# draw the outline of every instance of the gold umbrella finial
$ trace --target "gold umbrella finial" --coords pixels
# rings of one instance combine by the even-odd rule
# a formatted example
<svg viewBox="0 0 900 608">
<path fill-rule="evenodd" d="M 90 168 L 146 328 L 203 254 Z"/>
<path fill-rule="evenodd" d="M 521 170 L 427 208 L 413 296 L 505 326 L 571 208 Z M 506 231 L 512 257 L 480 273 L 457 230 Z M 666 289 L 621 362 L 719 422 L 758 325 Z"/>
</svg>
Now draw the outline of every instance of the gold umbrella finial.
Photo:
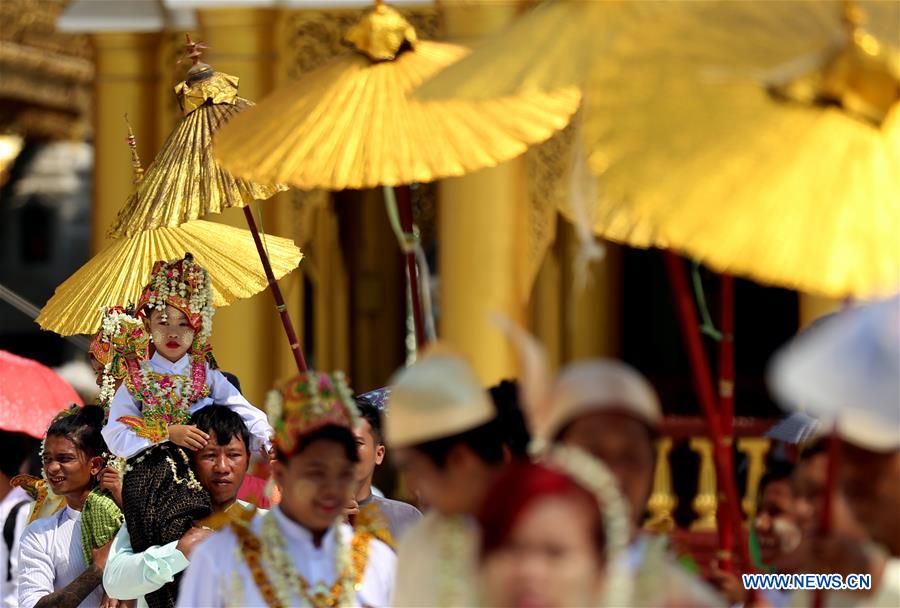
<svg viewBox="0 0 900 608">
<path fill-rule="evenodd" d="M 214 74 L 213 68 L 209 65 L 200 61 L 202 55 L 202 51 L 209 47 L 201 42 L 196 42 L 191 38 L 190 34 L 186 34 L 185 54 L 179 59 L 179 63 L 186 58 L 190 58 L 192 63 L 187 73 L 187 81 L 191 82 L 204 79 L 210 77 Z"/>
<path fill-rule="evenodd" d="M 144 171 L 136 147 L 136 139 L 131 125 L 126 112 L 124 117 L 128 130 L 128 135 L 126 140 L 131 152 L 132 165 L 134 173 L 134 178 L 133 183 L 136 185 L 141 183 L 144 176 Z"/>
<path fill-rule="evenodd" d="M 345 42 L 349 43 L 359 52 L 365 55 L 374 61 L 387 61 L 394 60 L 403 50 L 414 47 L 418 40 L 414 27 L 395 9 L 379 0 L 375 0 L 375 6 L 364 15 L 360 21 L 348 30 L 344 38 Z"/>
<path fill-rule="evenodd" d="M 896 60 L 897 51 L 885 45 L 865 29 L 865 13 L 855 0 L 843 0 L 841 20 L 846 30 L 846 39 L 837 46 L 823 52 L 815 69 L 806 73 L 796 74 L 782 82 L 769 84 L 769 91 L 776 99 L 797 102 L 812 106 L 836 106 L 853 116 L 868 122 L 879 129 L 900 99 L 900 66 Z"/>
</svg>

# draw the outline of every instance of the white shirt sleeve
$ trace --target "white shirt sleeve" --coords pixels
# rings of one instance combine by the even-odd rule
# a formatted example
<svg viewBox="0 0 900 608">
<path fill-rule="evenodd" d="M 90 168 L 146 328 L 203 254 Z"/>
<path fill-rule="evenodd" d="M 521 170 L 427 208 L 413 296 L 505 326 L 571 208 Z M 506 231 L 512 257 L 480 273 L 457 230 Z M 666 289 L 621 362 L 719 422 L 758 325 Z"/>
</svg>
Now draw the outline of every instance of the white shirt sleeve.
<svg viewBox="0 0 900 608">
<path fill-rule="evenodd" d="M 370 546 L 366 569 L 359 595 L 359 600 L 362 605 L 384 608 L 393 605 L 393 593 L 397 562 L 397 556 L 389 546 L 379 540 L 372 539 Z"/>
<path fill-rule="evenodd" d="M 231 572 L 232 562 L 230 558 L 233 550 L 226 555 L 222 555 L 222 545 L 219 541 L 219 535 L 225 532 L 220 532 L 198 544 L 194 551 L 188 567 L 181 581 L 177 601 L 176 608 L 219 608 L 225 606 L 226 598 L 231 591 L 233 586 L 227 579 L 221 580 L 223 576 L 240 576 L 239 573 Z"/>
<path fill-rule="evenodd" d="M 18 551 L 18 605 L 22 608 L 31 608 L 44 597 L 54 592 L 55 571 L 49 548 L 42 541 L 47 537 L 38 534 L 34 527 L 28 527 L 20 540 Z"/>
<path fill-rule="evenodd" d="M 117 456 L 124 458 L 129 458 L 148 448 L 153 444 L 149 439 L 140 437 L 135 433 L 133 428 L 119 421 L 122 416 L 141 418 L 141 411 L 127 388 L 123 383 L 116 392 L 110 404 L 108 423 L 102 430 L 102 435 L 110 451 Z"/>
<path fill-rule="evenodd" d="M 122 600 L 136 599 L 159 589 L 173 580 L 176 575 L 187 567 L 189 562 L 177 548 L 178 540 L 162 546 L 153 546 L 140 553 L 133 552 L 127 527 L 123 524 L 113 541 L 103 575 L 103 586 L 110 597 Z"/>
<path fill-rule="evenodd" d="M 257 455 L 261 446 L 265 446 L 266 451 L 271 448 L 271 438 L 273 431 L 264 412 L 250 404 L 238 390 L 228 380 L 220 371 L 208 369 L 207 376 L 207 382 L 210 387 L 210 395 L 216 405 L 224 405 L 239 415 L 247 427 L 250 435 L 250 446 L 251 456 Z"/>
</svg>

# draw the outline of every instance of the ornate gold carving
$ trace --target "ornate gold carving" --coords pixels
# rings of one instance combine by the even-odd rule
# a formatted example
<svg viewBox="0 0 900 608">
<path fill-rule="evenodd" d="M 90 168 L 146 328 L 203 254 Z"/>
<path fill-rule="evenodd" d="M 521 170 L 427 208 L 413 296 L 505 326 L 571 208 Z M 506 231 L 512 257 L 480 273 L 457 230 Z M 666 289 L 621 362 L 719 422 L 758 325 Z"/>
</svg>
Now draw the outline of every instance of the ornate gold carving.
<svg viewBox="0 0 900 608">
<path fill-rule="evenodd" d="M 690 440 L 690 448 L 700 456 L 700 463 L 698 475 L 698 488 L 697 493 L 691 505 L 699 517 L 689 526 L 692 531 L 716 531 L 717 488 L 711 441 L 707 438 L 695 437 Z"/>
<path fill-rule="evenodd" d="M 737 450 L 746 454 L 748 461 L 748 468 L 745 494 L 742 500 L 742 507 L 748 521 L 752 521 L 755 515 L 757 503 L 757 493 L 760 481 L 765 471 L 765 462 L 766 456 L 771 446 L 771 440 L 765 437 L 745 437 L 737 439 Z"/>
<path fill-rule="evenodd" d="M 655 442 L 657 455 L 654 477 L 653 490 L 647 504 L 650 516 L 644 526 L 648 530 L 660 533 L 668 533 L 673 529 L 675 524 L 672 514 L 678 502 L 677 496 L 672 491 L 672 475 L 669 457 L 673 444 L 672 438 L 664 437 Z"/>
<path fill-rule="evenodd" d="M 29 136 L 63 139 L 82 136 L 88 123 L 90 108 L 91 83 L 93 76 L 92 52 L 88 37 L 56 32 L 55 24 L 59 14 L 66 4 L 65 0 L 3 0 L 0 4 L 0 72 L 0 131 L 8 130 Z"/>
</svg>

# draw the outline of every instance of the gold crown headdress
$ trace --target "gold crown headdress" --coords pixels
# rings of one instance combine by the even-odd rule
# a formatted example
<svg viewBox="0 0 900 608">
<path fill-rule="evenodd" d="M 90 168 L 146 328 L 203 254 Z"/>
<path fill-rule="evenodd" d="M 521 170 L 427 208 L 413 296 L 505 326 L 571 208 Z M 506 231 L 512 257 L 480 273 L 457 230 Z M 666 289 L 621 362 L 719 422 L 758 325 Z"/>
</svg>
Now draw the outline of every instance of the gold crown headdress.
<svg viewBox="0 0 900 608">
<path fill-rule="evenodd" d="M 143 323 L 135 314 L 132 307 L 113 306 L 104 308 L 100 329 L 93 337 L 89 347 L 89 353 L 103 366 L 101 390 L 97 402 L 107 408 L 113 396 L 115 388 L 115 380 L 124 378 L 128 371 L 126 363 L 127 358 L 142 360 L 148 358 L 150 338 Z"/>
<path fill-rule="evenodd" d="M 212 330 L 212 318 L 215 312 L 211 282 L 207 271 L 195 261 L 190 253 L 186 253 L 184 258 L 166 262 L 161 260 L 154 263 L 150 281 L 143 291 L 138 302 L 139 314 L 149 316 L 146 308 L 158 310 L 164 313 L 167 305 L 171 305 L 185 314 L 192 328 L 199 332 L 195 340 L 196 344 L 205 344 Z"/>
<path fill-rule="evenodd" d="M 343 372 L 337 371 L 330 374 L 320 372 L 310 371 L 299 374 L 268 394 L 266 404 L 269 421 L 275 432 L 274 443 L 283 454 L 289 455 L 293 453 L 300 438 L 326 426 L 338 426 L 352 430 L 357 427 L 359 414 L 350 389 Z"/>
</svg>

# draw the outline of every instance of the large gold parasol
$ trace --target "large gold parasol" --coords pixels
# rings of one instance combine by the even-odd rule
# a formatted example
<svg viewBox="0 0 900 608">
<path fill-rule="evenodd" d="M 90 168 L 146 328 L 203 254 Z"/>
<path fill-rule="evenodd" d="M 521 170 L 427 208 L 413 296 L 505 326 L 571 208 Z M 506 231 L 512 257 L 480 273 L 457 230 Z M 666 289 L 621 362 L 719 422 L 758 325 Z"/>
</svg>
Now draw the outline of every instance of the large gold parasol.
<svg viewBox="0 0 900 608">
<path fill-rule="evenodd" d="M 215 131 L 238 114 L 252 106 L 252 102 L 237 96 L 239 78 L 215 71 L 206 64 L 200 62 L 198 46 L 189 39 L 188 45 L 194 61 L 185 81 L 176 86 L 175 91 L 184 115 L 138 183 L 135 191 L 124 205 L 109 232 L 111 237 L 131 236 L 141 231 L 164 226 L 173 226 L 233 207 L 244 207 L 254 200 L 267 199 L 286 187 L 253 182 L 234 176 L 216 163 L 211 150 L 212 137 Z"/>
<path fill-rule="evenodd" d="M 744 275 L 762 282 L 835 297 L 891 293 L 900 288 L 900 59 L 900 6 L 895 1 L 840 5 L 836 2 L 716 2 L 672 15 L 668 20 L 645 25 L 639 36 L 621 37 L 610 56 L 597 60 L 586 94 L 589 106 L 584 125 L 590 168 L 600 176 L 603 196 L 595 212 L 601 231 L 628 243 L 633 239 L 622 213 L 665 229 L 665 243 L 722 272 Z M 618 221 L 614 235 L 607 232 L 610 219 Z"/>
<path fill-rule="evenodd" d="M 272 94 L 253 109 L 235 118 L 215 136 L 214 153 L 225 168 L 247 179 L 288 183 L 301 188 L 358 189 L 382 185 L 397 186 L 459 175 L 495 165 L 524 153 L 528 146 L 545 140 L 566 125 L 580 103 L 580 93 L 574 88 L 556 92 L 477 102 L 453 101 L 425 103 L 408 99 L 407 94 L 431 75 L 464 57 L 470 51 L 454 44 L 417 40 L 413 28 L 392 8 L 379 3 L 346 37 L 358 50 L 339 57 Z"/>
<path fill-rule="evenodd" d="M 135 302 L 149 278 L 154 261 L 179 258 L 189 251 L 209 273 L 214 291 L 214 302 L 217 307 L 231 304 L 237 299 L 252 297 L 267 287 L 251 231 L 199 219 L 174 228 L 161 228 L 114 240 L 58 287 L 36 319 L 42 328 L 64 335 L 95 332 L 99 325 L 102 307 Z M 266 243 L 274 274 L 278 279 L 296 268 L 302 257 L 300 250 L 290 239 L 269 236 Z"/>
<path fill-rule="evenodd" d="M 597 1 L 575 0 L 546 0 L 502 31 L 481 43 L 471 54 L 443 70 L 416 90 L 414 97 L 421 99 L 487 99 L 546 91 L 583 83 L 595 59 L 605 52 L 618 36 L 644 20 L 659 15 L 661 9 L 678 4 L 672 0 L 609 0 Z"/>
</svg>

